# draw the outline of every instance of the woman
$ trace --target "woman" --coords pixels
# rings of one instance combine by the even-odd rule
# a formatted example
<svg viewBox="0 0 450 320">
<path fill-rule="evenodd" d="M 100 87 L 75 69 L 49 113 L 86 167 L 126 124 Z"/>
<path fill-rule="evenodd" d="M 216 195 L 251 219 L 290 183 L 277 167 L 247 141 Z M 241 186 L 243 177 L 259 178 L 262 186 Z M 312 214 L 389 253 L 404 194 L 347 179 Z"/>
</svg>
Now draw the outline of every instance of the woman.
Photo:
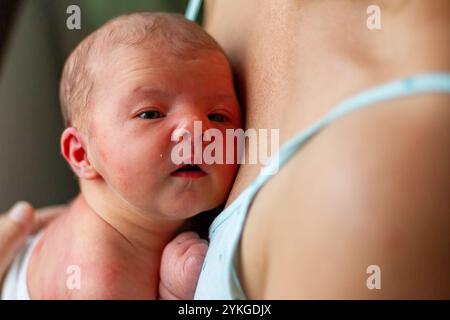
<svg viewBox="0 0 450 320">
<path fill-rule="evenodd" d="M 205 27 L 222 45 L 234 65 L 243 104 L 247 111 L 246 128 L 280 128 L 281 143 L 289 142 L 280 152 L 282 163 L 278 174 L 269 178 L 256 177 L 260 168 L 254 165 L 241 166 L 225 211 L 212 225 L 210 246 L 196 293 L 196 298 L 245 298 L 260 299 L 283 298 L 450 298 L 450 276 L 450 169 L 450 74 L 450 1 L 254 1 L 238 2 L 218 0 L 207 4 Z M 381 30 L 368 28 L 368 20 L 380 18 Z M 380 16 L 368 9 L 378 5 Z"/>
</svg>

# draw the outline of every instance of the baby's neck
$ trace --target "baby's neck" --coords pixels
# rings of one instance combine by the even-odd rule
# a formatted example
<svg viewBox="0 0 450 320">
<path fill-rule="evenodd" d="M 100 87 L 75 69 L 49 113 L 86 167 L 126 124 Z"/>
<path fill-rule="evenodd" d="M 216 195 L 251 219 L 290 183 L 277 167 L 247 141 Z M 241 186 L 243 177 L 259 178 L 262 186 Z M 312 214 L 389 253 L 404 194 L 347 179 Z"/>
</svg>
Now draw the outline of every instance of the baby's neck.
<svg viewBox="0 0 450 320">
<path fill-rule="evenodd" d="M 73 201 L 74 212 L 82 211 L 94 216 L 95 218 L 99 219 L 131 246 L 130 249 L 139 253 L 147 252 L 160 253 L 186 220 L 182 219 L 171 220 L 149 215 L 144 215 L 134 210 L 125 207 L 119 202 L 109 201 L 99 195 L 89 193 L 89 196 L 82 193 Z"/>
</svg>

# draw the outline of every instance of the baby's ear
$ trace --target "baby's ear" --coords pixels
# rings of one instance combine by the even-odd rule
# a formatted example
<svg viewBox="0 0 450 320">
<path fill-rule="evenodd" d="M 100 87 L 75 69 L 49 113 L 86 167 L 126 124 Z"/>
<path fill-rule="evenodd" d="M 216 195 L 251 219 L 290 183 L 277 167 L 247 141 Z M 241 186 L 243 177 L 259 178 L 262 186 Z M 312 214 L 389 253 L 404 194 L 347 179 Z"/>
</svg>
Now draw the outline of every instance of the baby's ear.
<svg viewBox="0 0 450 320">
<path fill-rule="evenodd" d="M 71 127 L 65 129 L 61 136 L 61 152 L 63 156 L 70 165 L 72 169 L 77 175 L 81 179 L 91 180 L 98 176 L 97 172 L 89 160 L 87 154 L 83 138 L 81 134 L 78 129 Z"/>
</svg>

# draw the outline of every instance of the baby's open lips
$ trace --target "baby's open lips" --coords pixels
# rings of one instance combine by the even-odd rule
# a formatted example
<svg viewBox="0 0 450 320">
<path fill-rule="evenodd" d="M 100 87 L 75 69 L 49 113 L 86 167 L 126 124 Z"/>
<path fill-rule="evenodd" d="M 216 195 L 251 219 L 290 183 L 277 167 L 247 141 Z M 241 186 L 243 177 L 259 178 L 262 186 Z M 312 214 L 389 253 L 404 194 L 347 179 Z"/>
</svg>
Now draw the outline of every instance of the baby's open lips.
<svg viewBox="0 0 450 320">
<path fill-rule="evenodd" d="M 186 164 L 184 165 L 180 165 L 176 170 L 171 173 L 172 176 L 187 177 L 199 177 L 207 174 L 203 171 L 199 165 Z"/>
<path fill-rule="evenodd" d="M 193 172 L 200 171 L 202 172 L 201 168 L 197 165 L 186 164 L 181 166 L 176 170 L 173 172 Z"/>
</svg>

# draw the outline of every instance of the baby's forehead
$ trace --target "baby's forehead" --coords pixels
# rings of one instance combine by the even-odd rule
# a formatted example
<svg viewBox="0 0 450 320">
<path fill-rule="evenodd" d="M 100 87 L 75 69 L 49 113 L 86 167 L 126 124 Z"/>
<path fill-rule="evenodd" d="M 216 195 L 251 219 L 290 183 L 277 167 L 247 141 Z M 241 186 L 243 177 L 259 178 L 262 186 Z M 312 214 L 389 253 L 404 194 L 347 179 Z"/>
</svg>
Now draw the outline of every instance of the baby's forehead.
<svg viewBox="0 0 450 320">
<path fill-rule="evenodd" d="M 126 81 L 128 76 L 132 82 L 134 76 L 143 76 L 146 78 L 156 78 L 160 75 L 171 75 L 180 79 L 186 76 L 186 67 L 195 72 L 199 71 L 205 74 L 209 73 L 204 64 L 218 66 L 225 70 L 230 70 L 230 66 L 228 61 L 221 51 L 215 50 L 196 49 L 186 50 L 181 54 L 175 51 L 167 44 L 162 43 L 156 47 L 151 41 L 147 41 L 131 46 L 127 46 L 103 47 L 101 52 L 97 53 L 98 61 L 92 60 L 92 75 L 97 79 L 101 78 L 104 83 L 111 79 L 123 78 L 120 81 Z"/>
</svg>

